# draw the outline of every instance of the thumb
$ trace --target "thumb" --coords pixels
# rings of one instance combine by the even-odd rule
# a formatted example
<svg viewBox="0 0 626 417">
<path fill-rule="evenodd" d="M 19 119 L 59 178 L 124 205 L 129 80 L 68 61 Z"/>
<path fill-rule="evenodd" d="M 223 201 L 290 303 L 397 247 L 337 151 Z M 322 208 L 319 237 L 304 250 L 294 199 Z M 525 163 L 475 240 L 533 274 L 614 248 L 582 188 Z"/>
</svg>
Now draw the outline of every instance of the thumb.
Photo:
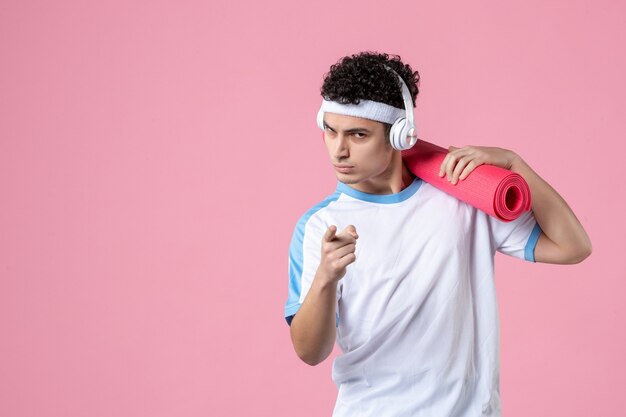
<svg viewBox="0 0 626 417">
<path fill-rule="evenodd" d="M 448 150 L 450 151 L 448 152 L 451 152 L 460 148 L 453 146 L 449 146 Z"/>
</svg>

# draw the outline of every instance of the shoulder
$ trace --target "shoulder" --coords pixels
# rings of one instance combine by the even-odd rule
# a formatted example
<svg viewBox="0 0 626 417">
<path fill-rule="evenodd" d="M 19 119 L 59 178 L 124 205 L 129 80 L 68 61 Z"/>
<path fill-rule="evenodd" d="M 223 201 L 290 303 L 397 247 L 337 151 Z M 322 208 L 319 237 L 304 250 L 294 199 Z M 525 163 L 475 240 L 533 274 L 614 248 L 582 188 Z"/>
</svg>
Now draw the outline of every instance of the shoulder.
<svg viewBox="0 0 626 417">
<path fill-rule="evenodd" d="M 421 187 L 421 193 L 420 198 L 424 204 L 434 211 L 441 211 L 447 215 L 449 214 L 449 211 L 453 211 L 458 214 L 461 212 L 472 217 L 476 216 L 478 210 L 466 202 L 457 198 L 438 188 L 424 181 Z"/>
<path fill-rule="evenodd" d="M 326 211 L 328 210 L 330 206 L 340 198 L 342 194 L 336 191 L 305 211 L 299 218 L 296 224 L 293 237 L 294 240 L 302 240 L 303 237 L 306 231 L 310 231 L 312 226 L 316 229 L 321 229 L 326 222 L 324 219 Z"/>
<path fill-rule="evenodd" d="M 340 192 L 337 191 L 329 195 L 321 201 L 316 204 L 305 211 L 300 217 L 298 221 L 297 225 L 301 225 L 305 224 L 312 219 L 318 218 L 323 215 L 325 211 L 327 211 L 332 204 L 339 200 L 341 196 Z"/>
</svg>

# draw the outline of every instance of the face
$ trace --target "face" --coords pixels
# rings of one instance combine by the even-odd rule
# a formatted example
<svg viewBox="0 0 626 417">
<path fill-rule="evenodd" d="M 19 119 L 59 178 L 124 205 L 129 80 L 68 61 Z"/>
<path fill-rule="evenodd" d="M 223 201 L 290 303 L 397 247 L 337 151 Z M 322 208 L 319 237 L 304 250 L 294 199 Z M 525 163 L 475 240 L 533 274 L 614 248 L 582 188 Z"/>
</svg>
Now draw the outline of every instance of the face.
<svg viewBox="0 0 626 417">
<path fill-rule="evenodd" d="M 395 152 L 385 136 L 385 129 L 382 123 L 361 118 L 330 113 L 324 113 L 324 140 L 329 154 L 330 160 L 334 167 L 338 180 L 360 191 L 376 194 L 379 190 L 388 189 L 388 185 L 397 167 L 393 164 Z"/>
</svg>

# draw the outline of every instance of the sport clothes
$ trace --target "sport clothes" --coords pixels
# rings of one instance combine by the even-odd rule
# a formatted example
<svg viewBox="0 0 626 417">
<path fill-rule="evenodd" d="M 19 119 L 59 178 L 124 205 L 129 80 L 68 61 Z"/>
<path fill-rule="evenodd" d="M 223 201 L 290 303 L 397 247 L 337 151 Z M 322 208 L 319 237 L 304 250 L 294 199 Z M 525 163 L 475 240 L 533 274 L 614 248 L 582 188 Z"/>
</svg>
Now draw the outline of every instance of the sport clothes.
<svg viewBox="0 0 626 417">
<path fill-rule="evenodd" d="M 376 195 L 360 192 L 340 182 L 333 194 L 304 214 L 296 226 L 290 246 L 289 269 L 289 293 L 285 311 L 288 321 L 298 311 L 310 287 L 320 261 L 322 237 L 328 226 L 336 225 L 339 232 L 352 223 L 360 236 L 355 247 L 356 261 L 347 267 L 347 273 L 339 282 L 337 290 L 337 342 L 342 352 L 333 363 L 333 380 L 339 389 L 333 417 L 370 416 L 402 417 L 433 416 L 468 417 L 501 415 L 499 388 L 499 324 L 494 276 L 494 256 L 496 251 L 534 262 L 534 249 L 541 231 L 531 211 L 508 223 L 502 222 L 416 178 L 412 184 L 397 194 Z"/>
</svg>

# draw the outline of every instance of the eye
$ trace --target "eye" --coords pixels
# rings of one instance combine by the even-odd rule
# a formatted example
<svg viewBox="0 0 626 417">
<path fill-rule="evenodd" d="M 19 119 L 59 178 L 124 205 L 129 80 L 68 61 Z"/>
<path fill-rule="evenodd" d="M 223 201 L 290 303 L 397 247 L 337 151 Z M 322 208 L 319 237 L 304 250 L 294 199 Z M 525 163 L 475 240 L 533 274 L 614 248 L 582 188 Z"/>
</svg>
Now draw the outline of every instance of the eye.
<svg viewBox="0 0 626 417">
<path fill-rule="evenodd" d="M 356 138 L 361 139 L 365 138 L 367 135 L 365 133 L 361 132 L 356 132 L 353 134 Z"/>
</svg>

